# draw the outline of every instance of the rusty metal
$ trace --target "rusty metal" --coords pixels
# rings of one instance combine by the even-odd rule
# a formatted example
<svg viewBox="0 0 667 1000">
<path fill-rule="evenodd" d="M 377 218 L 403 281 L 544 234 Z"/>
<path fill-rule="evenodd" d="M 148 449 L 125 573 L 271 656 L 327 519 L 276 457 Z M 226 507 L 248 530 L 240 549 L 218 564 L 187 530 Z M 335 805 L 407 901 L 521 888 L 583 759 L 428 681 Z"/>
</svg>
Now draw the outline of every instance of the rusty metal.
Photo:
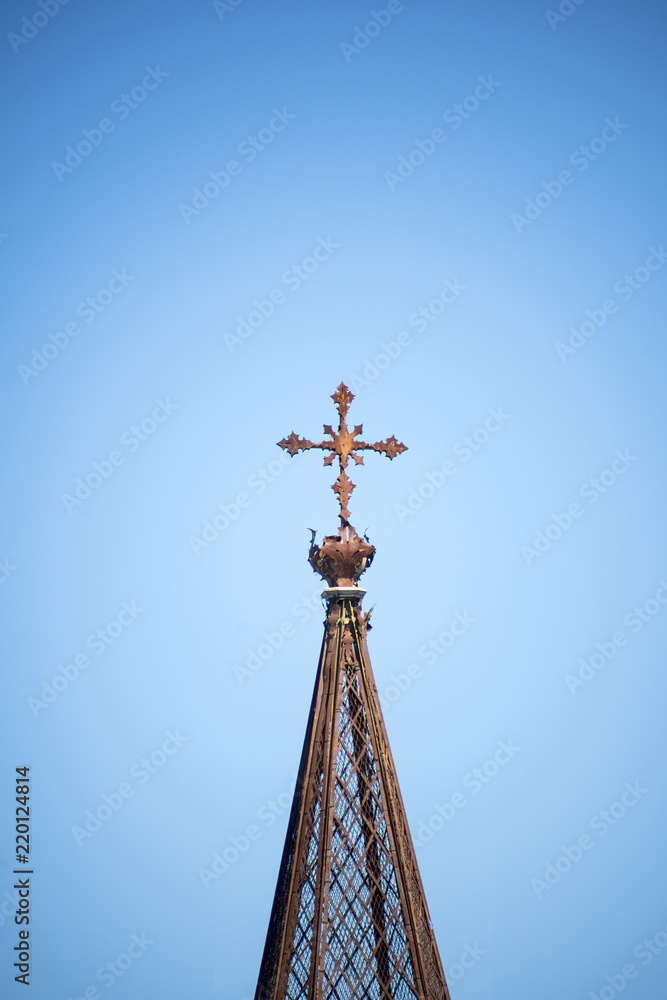
<svg viewBox="0 0 667 1000">
<path fill-rule="evenodd" d="M 330 436 L 330 441 L 314 442 L 298 436 L 293 432 L 277 444 L 294 457 L 300 450 L 319 449 L 330 452 L 324 459 L 324 465 L 331 465 L 336 457 L 339 459 L 340 473 L 332 488 L 338 498 L 341 510 L 339 515 L 343 522 L 348 521 L 350 516 L 348 505 L 350 496 L 355 486 L 348 477 L 346 471 L 348 461 L 351 457 L 357 466 L 364 464 L 363 457 L 356 453 L 361 450 L 370 450 L 385 454 L 391 459 L 408 449 L 393 436 L 382 441 L 371 444 L 356 439 L 363 431 L 363 425 L 355 425 L 351 433 L 346 424 L 347 413 L 354 396 L 342 381 L 332 397 L 339 413 L 339 427 L 335 434 L 331 425 L 323 425 L 324 433 Z"/>
<path fill-rule="evenodd" d="M 347 502 L 341 499 L 341 529 L 317 547 L 313 537 L 308 561 L 329 585 L 323 642 L 296 787 L 256 993 L 255 1000 L 450 1000 L 431 923 L 371 668 L 366 641 L 370 613 L 362 613 L 359 579 L 372 560 L 375 548 L 349 524 Z M 311 446 L 331 449 L 326 465 L 338 455 L 344 475 L 347 460 L 358 447 L 397 454 L 406 449 L 392 438 L 373 446 L 352 440 L 362 431 L 359 425 L 350 436 L 344 421 L 352 396 L 342 382 L 334 396 L 341 418 L 338 435 L 325 426 L 333 441 L 314 444 L 292 436 L 279 444 L 294 453 Z"/>
</svg>

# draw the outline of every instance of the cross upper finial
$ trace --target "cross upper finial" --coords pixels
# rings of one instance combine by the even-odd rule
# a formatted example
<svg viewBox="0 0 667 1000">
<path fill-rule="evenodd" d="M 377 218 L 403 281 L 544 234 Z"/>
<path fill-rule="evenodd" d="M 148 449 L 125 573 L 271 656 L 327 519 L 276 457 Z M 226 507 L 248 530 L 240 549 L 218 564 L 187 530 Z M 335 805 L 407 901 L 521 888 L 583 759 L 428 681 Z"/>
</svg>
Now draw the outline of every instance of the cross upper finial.
<svg viewBox="0 0 667 1000">
<path fill-rule="evenodd" d="M 371 450 L 385 454 L 391 459 L 408 449 L 393 436 L 383 441 L 371 444 L 356 439 L 363 432 L 363 425 L 355 425 L 351 432 L 347 429 L 346 419 L 349 406 L 354 396 L 342 381 L 336 391 L 331 397 L 336 405 L 340 416 L 338 431 L 334 433 L 331 425 L 324 425 L 324 431 L 331 439 L 316 443 L 298 436 L 293 432 L 277 444 L 294 457 L 299 451 L 315 448 L 330 452 L 324 459 L 324 465 L 331 465 L 338 456 L 341 472 L 332 488 L 338 498 L 341 510 L 339 515 L 344 524 L 348 521 L 350 516 L 348 505 L 350 496 L 355 486 L 347 476 L 346 469 L 348 459 L 352 458 L 356 465 L 364 464 L 363 457 L 356 451 Z"/>
</svg>

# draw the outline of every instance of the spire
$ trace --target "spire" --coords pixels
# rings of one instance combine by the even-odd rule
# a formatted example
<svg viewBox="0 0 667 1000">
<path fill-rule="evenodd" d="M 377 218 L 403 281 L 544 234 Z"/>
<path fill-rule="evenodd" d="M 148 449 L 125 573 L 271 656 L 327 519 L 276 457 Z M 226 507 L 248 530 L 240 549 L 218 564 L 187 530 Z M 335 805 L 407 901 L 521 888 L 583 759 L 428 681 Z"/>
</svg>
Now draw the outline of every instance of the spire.
<svg viewBox="0 0 667 1000">
<path fill-rule="evenodd" d="M 324 425 L 332 441 L 314 444 L 293 434 L 279 444 L 293 454 L 314 446 L 331 451 L 324 464 L 338 457 L 342 468 L 335 488 L 341 504 L 341 529 L 317 547 L 313 536 L 309 556 L 310 565 L 330 584 L 323 594 L 328 603 L 323 642 L 296 787 L 257 988 L 254 1000 L 450 1000 L 432 927 L 371 668 L 366 641 L 369 617 L 361 612 L 362 590 L 356 582 L 372 560 L 375 548 L 350 525 L 347 504 L 351 487 L 344 470 L 349 457 L 362 464 L 356 450 L 373 449 L 392 457 L 407 449 L 393 437 L 372 446 L 356 439 L 363 429 L 359 424 L 350 435 L 345 422 L 352 395 L 342 382 L 333 398 L 340 412 L 339 433 Z"/>
</svg>

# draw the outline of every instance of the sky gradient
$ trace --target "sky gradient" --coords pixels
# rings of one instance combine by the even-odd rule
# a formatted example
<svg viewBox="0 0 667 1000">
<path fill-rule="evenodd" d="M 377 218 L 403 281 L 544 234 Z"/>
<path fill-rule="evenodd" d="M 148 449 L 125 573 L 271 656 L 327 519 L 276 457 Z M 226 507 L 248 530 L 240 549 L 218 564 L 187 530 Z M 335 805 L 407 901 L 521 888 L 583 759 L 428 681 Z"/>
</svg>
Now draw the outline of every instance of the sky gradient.
<svg viewBox="0 0 667 1000">
<path fill-rule="evenodd" d="M 310 535 L 336 529 L 335 477 L 315 452 L 289 459 L 274 444 L 292 431 L 315 440 L 336 416 L 330 396 L 342 379 L 356 395 L 349 416 L 372 442 L 393 434 L 409 448 L 393 462 L 372 454 L 353 476 L 352 521 L 378 549 L 362 582 L 374 611 L 370 653 L 452 1000 L 663 999 L 667 960 L 664 781 L 667 607 L 664 318 L 667 247 L 664 189 L 665 8 L 656 2 L 445 2 L 272 4 L 264 0 L 114 4 L 30 0 L 2 11 L 5 158 L 0 226 L 5 335 L 2 339 L 4 505 L 0 597 L 5 624 L 0 942 L 1 995 L 23 996 L 14 974 L 14 768 L 30 766 L 32 842 L 32 1000 L 174 998 L 253 997 L 321 643 L 323 587 L 306 561 Z"/>
</svg>

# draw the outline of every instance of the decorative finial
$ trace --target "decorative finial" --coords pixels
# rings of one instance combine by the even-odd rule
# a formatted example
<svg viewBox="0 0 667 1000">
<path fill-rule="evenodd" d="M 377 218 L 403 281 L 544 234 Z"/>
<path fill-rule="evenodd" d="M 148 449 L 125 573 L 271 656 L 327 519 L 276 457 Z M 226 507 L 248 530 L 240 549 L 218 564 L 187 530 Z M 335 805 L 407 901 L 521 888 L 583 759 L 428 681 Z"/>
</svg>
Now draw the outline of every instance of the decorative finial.
<svg viewBox="0 0 667 1000">
<path fill-rule="evenodd" d="M 299 451 L 317 448 L 330 453 L 324 457 L 324 465 L 331 465 L 337 456 L 340 464 L 340 473 L 332 488 L 338 498 L 340 506 L 340 517 L 343 525 L 349 523 L 349 498 L 355 486 L 348 477 L 346 471 L 348 459 L 352 458 L 356 465 L 364 465 L 363 458 L 357 451 L 370 450 L 382 453 L 391 459 L 408 449 L 392 435 L 384 441 L 371 444 L 356 439 L 363 432 L 363 425 L 355 425 L 353 431 L 349 431 L 346 422 L 347 413 L 354 396 L 342 381 L 331 398 L 337 406 L 340 418 L 338 430 L 335 434 L 331 425 L 324 425 L 324 431 L 331 439 L 316 443 L 298 436 L 293 432 L 277 444 L 294 457 Z"/>
</svg>

